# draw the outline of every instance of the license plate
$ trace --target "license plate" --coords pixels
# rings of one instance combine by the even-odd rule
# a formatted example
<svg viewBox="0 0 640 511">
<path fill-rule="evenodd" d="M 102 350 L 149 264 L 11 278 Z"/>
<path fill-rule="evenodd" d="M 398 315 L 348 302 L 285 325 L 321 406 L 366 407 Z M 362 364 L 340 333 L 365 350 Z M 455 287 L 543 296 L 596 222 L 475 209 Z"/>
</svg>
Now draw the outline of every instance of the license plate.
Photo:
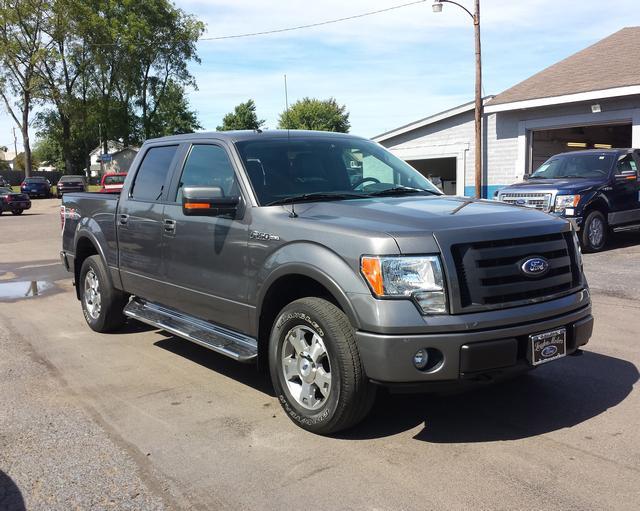
<svg viewBox="0 0 640 511">
<path fill-rule="evenodd" d="M 532 365 L 539 365 L 566 356 L 566 328 L 559 329 L 530 336 L 530 361 Z"/>
</svg>

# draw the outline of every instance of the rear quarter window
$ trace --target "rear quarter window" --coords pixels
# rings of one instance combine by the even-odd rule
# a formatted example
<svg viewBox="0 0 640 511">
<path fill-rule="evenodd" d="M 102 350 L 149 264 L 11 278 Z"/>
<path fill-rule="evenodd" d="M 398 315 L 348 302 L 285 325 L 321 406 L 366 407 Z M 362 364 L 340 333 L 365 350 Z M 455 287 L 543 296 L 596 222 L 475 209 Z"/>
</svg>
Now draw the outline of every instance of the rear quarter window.
<svg viewBox="0 0 640 511">
<path fill-rule="evenodd" d="M 167 176 L 178 147 L 176 144 L 171 146 L 162 146 L 150 148 L 146 153 L 138 171 L 137 171 L 131 192 L 131 197 L 136 200 L 149 201 L 158 201 L 162 196 Z"/>
</svg>

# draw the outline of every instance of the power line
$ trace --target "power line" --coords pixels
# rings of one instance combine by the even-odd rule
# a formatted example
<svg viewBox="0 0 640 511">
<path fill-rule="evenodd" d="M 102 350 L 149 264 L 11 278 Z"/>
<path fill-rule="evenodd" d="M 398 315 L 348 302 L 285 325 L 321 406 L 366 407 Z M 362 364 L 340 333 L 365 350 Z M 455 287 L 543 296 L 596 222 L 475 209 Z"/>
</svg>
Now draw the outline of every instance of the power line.
<svg viewBox="0 0 640 511">
<path fill-rule="evenodd" d="M 214 37 L 205 37 L 198 39 L 201 41 L 211 41 L 220 40 L 241 38 L 266 35 L 293 31 L 321 26 L 347 21 L 373 15 L 399 9 L 409 6 L 423 3 L 427 0 L 418 0 L 410 2 L 386 8 L 345 17 L 308 24 L 272 30 Z"/>
</svg>

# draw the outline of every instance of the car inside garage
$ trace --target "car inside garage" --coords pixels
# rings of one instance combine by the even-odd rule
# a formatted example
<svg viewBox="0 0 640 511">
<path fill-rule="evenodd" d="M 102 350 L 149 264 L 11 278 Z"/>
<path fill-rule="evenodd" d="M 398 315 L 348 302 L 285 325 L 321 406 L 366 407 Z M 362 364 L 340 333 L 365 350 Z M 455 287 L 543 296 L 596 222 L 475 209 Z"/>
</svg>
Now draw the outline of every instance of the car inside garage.
<svg viewBox="0 0 640 511">
<path fill-rule="evenodd" d="M 457 157 L 441 157 L 439 158 L 433 158 L 414 160 L 407 160 L 408 163 L 431 181 L 435 185 L 447 195 L 456 195 L 456 183 L 457 161 Z"/>
<path fill-rule="evenodd" d="M 554 129 L 534 130 L 530 138 L 531 143 L 530 154 L 530 172 L 535 171 L 542 163 L 555 154 L 577 150 L 592 149 L 624 148 L 632 146 L 632 126 L 630 122 L 623 124 L 614 124 L 579 126 Z"/>
</svg>

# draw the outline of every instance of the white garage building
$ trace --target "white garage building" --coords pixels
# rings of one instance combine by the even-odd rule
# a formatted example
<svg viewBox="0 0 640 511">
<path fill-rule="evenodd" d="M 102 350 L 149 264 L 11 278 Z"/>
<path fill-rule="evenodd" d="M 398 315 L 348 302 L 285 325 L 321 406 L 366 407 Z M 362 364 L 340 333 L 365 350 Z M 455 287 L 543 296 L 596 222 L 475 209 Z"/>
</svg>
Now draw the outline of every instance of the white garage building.
<svg viewBox="0 0 640 511">
<path fill-rule="evenodd" d="M 623 29 L 587 48 L 549 67 L 498 95 L 485 98 L 483 145 L 483 197 L 490 197 L 500 188 L 521 179 L 524 174 L 532 171 L 551 155 L 566 151 L 588 148 L 640 147 L 640 26 Z M 374 139 L 411 164 L 418 170 L 438 183 L 447 194 L 474 195 L 474 104 L 470 103 L 426 118 L 377 136 Z"/>
</svg>

